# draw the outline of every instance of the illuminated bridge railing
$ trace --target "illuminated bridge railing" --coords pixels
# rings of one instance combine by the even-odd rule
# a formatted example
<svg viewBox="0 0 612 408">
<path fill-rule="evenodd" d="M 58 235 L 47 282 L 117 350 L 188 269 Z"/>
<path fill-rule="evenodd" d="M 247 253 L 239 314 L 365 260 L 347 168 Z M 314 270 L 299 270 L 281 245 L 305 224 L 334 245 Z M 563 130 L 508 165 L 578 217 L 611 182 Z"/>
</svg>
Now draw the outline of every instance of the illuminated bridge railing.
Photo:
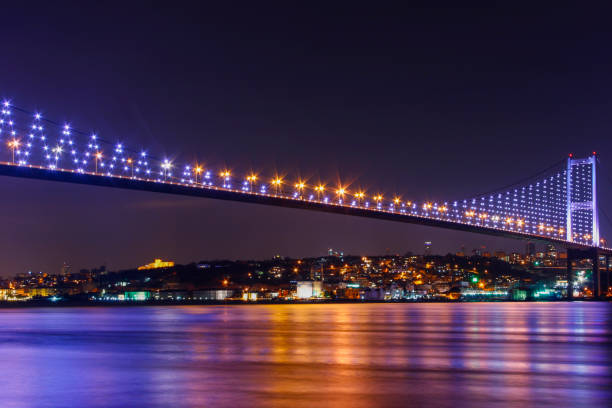
<svg viewBox="0 0 612 408">
<path fill-rule="evenodd" d="M 100 137 L 45 118 L 41 114 L 18 108 L 5 101 L 0 110 L 0 162 L 5 165 L 29 167 L 55 172 L 79 173 L 102 177 L 140 180 L 145 182 L 178 185 L 196 188 L 221 190 L 243 194 L 361 209 L 368 211 L 416 217 L 516 233 L 528 236 L 547 238 L 603 248 L 598 227 L 595 184 L 596 156 L 580 159 L 571 158 L 547 170 L 540 176 L 510 187 L 466 200 L 447 202 L 419 202 L 381 194 L 369 195 L 362 191 L 354 191 L 343 185 L 330 186 L 323 183 L 313 185 L 299 179 L 290 183 L 278 175 L 267 177 L 254 173 L 239 175 L 228 169 L 210 169 L 196 163 L 180 164 L 169 159 L 156 157 L 143 150 L 135 150 L 121 142 L 111 142 Z"/>
</svg>

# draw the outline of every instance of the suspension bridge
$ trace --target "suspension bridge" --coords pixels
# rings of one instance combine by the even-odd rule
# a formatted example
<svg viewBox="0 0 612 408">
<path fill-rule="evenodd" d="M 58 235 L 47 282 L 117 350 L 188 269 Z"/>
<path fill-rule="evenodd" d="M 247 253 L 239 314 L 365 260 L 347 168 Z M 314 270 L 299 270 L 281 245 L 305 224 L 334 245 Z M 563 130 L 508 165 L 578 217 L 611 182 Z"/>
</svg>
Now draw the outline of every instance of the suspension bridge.
<svg viewBox="0 0 612 408">
<path fill-rule="evenodd" d="M 608 272 L 602 286 L 599 269 L 603 258 L 607 270 L 612 249 L 600 234 L 597 194 L 597 176 L 598 158 L 595 153 L 583 158 L 569 157 L 533 176 L 490 193 L 455 201 L 421 202 L 380 194 L 373 195 L 341 185 L 311 184 L 299 179 L 291 181 L 277 175 L 237 174 L 226 168 L 207 168 L 197 163 L 181 163 L 132 148 L 124 143 L 114 142 L 55 121 L 4 100 L 0 113 L 0 175 L 202 197 L 305 209 L 395 221 L 518 239 L 549 242 L 568 249 L 568 283 L 572 285 L 572 261 L 587 258 L 592 260 L 594 295 L 599 296 L 610 285 Z"/>
</svg>

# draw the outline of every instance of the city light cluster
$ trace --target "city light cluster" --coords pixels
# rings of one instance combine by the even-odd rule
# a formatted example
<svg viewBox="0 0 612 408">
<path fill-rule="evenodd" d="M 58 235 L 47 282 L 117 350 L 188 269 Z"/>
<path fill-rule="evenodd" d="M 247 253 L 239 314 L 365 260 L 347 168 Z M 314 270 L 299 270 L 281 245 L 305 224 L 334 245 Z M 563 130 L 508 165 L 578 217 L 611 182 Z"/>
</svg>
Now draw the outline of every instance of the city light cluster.
<svg viewBox="0 0 612 408">
<path fill-rule="evenodd" d="M 0 114 L 0 155 L 5 164 L 34 167 L 54 171 L 74 172 L 104 177 L 118 177 L 157 183 L 169 183 L 200 188 L 221 189 L 243 194 L 259 195 L 367 210 L 433 219 L 513 232 L 603 246 L 603 241 L 594 243 L 594 236 L 599 240 L 598 231 L 593 220 L 594 207 L 585 204 L 593 201 L 592 184 L 594 179 L 590 162 L 570 159 L 571 166 L 526 185 L 467 200 L 441 203 L 404 200 L 398 195 L 387 196 L 382 193 L 369 194 L 365 191 L 349 189 L 349 185 L 318 183 L 311 184 L 302 179 L 290 180 L 278 175 L 271 177 L 252 172 L 245 175 L 234 174 L 232 170 L 207 168 L 199 163 L 181 164 L 170 159 L 150 156 L 145 150 L 133 150 L 121 142 L 114 143 L 72 128 L 69 124 L 60 125 L 43 117 L 40 113 L 33 113 L 12 106 L 10 102 L 4 100 Z M 16 117 L 25 118 L 25 123 L 16 123 Z M 572 230 L 568 234 L 568 221 Z M 568 190 L 572 196 L 568 200 Z"/>
</svg>

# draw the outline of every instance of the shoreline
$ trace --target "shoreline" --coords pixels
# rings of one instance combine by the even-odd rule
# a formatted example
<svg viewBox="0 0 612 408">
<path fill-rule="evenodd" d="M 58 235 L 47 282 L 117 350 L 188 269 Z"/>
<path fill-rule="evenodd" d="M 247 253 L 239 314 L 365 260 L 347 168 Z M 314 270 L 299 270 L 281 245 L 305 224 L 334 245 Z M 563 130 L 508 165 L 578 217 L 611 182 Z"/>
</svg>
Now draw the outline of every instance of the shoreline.
<svg viewBox="0 0 612 408">
<path fill-rule="evenodd" d="M 266 305 L 308 305 L 331 304 L 421 304 L 432 303 L 436 304 L 463 303 L 560 303 L 583 302 L 612 302 L 612 298 L 608 299 L 595 299 L 587 298 L 585 299 L 576 299 L 568 300 L 564 299 L 536 300 L 510 300 L 506 299 L 494 300 L 397 300 L 390 301 L 376 300 L 324 300 L 302 301 L 261 301 L 251 302 L 239 300 L 233 301 L 131 301 L 118 302 L 98 301 L 73 301 L 67 300 L 53 302 L 47 300 L 19 302 L 21 301 L 4 301 L 0 302 L 0 309 L 33 308 L 94 307 L 143 307 L 166 306 L 230 306 L 238 305 L 243 306 Z"/>
</svg>

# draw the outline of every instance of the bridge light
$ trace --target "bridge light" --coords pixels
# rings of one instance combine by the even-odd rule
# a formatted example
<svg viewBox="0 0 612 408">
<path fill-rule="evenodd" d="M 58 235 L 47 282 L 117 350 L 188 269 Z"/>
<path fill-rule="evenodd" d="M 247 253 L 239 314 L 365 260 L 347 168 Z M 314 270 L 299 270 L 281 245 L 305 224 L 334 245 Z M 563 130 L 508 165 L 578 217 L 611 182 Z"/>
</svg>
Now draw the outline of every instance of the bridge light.
<svg viewBox="0 0 612 408">
<path fill-rule="evenodd" d="M 36 120 L 40 120 L 42 116 L 41 115 L 40 113 L 36 113 L 34 116 Z"/>
<path fill-rule="evenodd" d="M 342 187 L 339 187 L 337 190 L 337 194 L 340 196 L 344 196 L 345 192 L 346 194 L 346 189 Z"/>
</svg>

